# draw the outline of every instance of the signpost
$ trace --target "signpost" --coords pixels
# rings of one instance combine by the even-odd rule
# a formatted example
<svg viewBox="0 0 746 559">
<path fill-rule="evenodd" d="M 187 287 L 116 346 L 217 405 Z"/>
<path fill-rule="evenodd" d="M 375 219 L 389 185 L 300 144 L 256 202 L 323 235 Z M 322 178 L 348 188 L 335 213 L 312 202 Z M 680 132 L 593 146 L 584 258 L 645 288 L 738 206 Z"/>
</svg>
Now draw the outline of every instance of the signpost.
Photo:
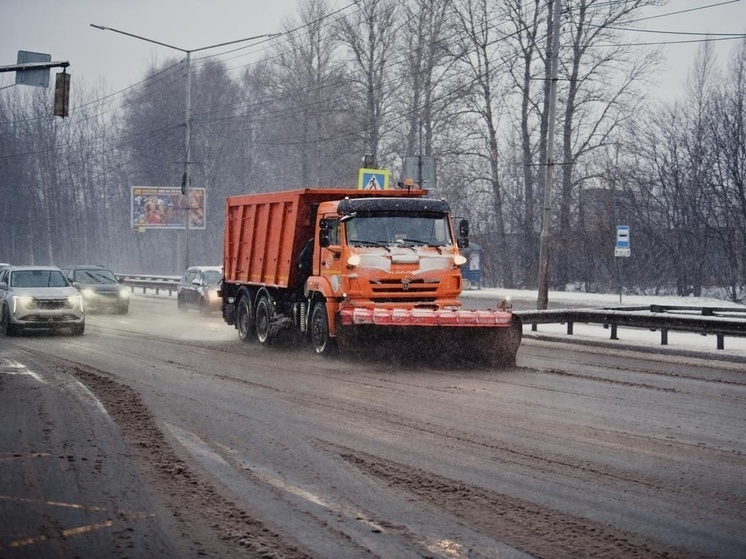
<svg viewBox="0 0 746 559">
<path fill-rule="evenodd" d="M 62 61 L 52 61 L 50 54 L 27 51 L 18 51 L 17 64 L 0 66 L 0 72 L 16 71 L 16 84 L 48 88 L 50 81 L 50 68 L 63 67 L 63 73 L 57 74 L 56 81 L 54 103 L 54 116 L 68 117 L 70 82 L 70 75 L 65 72 L 70 62 Z"/>
<path fill-rule="evenodd" d="M 389 181 L 389 170 L 361 168 L 359 171 L 358 184 L 358 190 L 385 190 L 390 188 Z"/>
<path fill-rule="evenodd" d="M 626 258 L 631 256 L 630 235 L 630 227 L 627 225 L 618 225 L 616 228 L 616 240 L 615 251 L 614 253 L 616 258 Z M 620 304 L 622 301 L 622 292 L 623 290 L 621 274 L 621 265 L 619 260 L 617 260 L 617 272 L 619 288 Z"/>
<path fill-rule="evenodd" d="M 434 156 L 427 156 L 419 155 L 405 157 L 402 172 L 402 180 L 411 179 L 416 183 L 417 188 L 426 189 L 432 191 L 437 188 L 436 177 L 436 162 Z"/>
<path fill-rule="evenodd" d="M 34 65 L 34 63 L 51 63 L 51 54 L 39 53 L 27 51 L 18 51 L 17 60 L 17 65 L 22 68 L 16 70 L 16 84 L 34 86 L 48 88 L 50 81 L 50 75 L 49 66 L 39 65 L 41 68 L 24 69 L 25 65 Z"/>
</svg>

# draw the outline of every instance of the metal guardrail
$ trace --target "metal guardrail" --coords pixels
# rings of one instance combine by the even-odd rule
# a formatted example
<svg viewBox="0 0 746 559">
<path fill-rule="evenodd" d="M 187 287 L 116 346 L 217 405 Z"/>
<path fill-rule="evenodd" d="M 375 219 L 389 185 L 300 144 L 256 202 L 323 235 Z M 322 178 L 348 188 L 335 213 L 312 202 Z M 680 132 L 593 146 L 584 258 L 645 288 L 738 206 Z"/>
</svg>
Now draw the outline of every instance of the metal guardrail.
<svg viewBox="0 0 746 559">
<path fill-rule="evenodd" d="M 525 311 L 516 311 L 525 324 L 532 324 L 532 331 L 537 331 L 537 324 L 562 323 L 567 324 L 567 334 L 572 336 L 574 323 L 598 324 L 610 329 L 610 339 L 618 340 L 618 326 L 661 331 L 661 345 L 668 345 L 668 331 L 696 333 L 704 335 L 715 335 L 717 342 L 717 349 L 724 350 L 724 337 L 746 337 L 746 309 L 722 307 L 669 306 L 661 305 L 651 305 L 646 307 L 590 308 Z"/>
<path fill-rule="evenodd" d="M 524 324 L 531 324 L 532 331 L 537 331 L 537 324 L 567 324 L 567 335 L 572 335 L 574 323 L 598 324 L 610 329 L 610 339 L 618 340 L 618 326 L 661 331 L 661 345 L 668 345 L 668 331 L 685 332 L 716 336 L 718 350 L 724 349 L 726 337 L 746 337 L 746 308 L 678 306 L 653 304 L 648 306 L 601 308 L 584 308 L 545 310 L 528 310 L 514 311 L 522 320 Z M 131 288 L 134 293 L 136 289 L 142 289 L 143 294 L 152 289 L 157 294 L 164 291 L 171 295 L 176 291 L 180 276 L 165 276 L 122 274 L 116 274 L 121 283 Z"/>
<path fill-rule="evenodd" d="M 131 288 L 131 291 L 134 293 L 136 289 L 142 289 L 143 294 L 150 290 L 154 290 L 157 296 L 162 291 L 167 291 L 170 297 L 175 292 L 181 276 L 161 276 L 143 275 L 117 274 L 117 277 L 122 284 Z"/>
</svg>

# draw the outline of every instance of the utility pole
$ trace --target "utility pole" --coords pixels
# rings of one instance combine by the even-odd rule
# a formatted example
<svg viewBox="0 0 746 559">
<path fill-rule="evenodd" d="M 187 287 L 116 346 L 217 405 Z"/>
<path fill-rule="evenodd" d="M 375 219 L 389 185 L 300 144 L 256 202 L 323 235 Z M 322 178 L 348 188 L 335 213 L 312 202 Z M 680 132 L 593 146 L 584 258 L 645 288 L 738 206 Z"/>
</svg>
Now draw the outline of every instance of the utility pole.
<svg viewBox="0 0 746 559">
<path fill-rule="evenodd" d="M 550 78 L 547 137 L 547 158 L 545 170 L 545 183 L 543 217 L 540 244 L 539 283 L 537 309 L 543 310 L 548 308 L 548 298 L 551 224 L 552 214 L 552 191 L 554 172 L 554 137 L 558 71 L 561 0 L 553 0 L 553 7 L 552 38 L 550 50 Z"/>
<path fill-rule="evenodd" d="M 116 29 L 100 25 L 90 24 L 94 28 L 106 31 L 110 31 L 179 51 L 185 53 L 186 57 L 185 63 L 186 69 L 186 114 L 185 161 L 184 174 L 182 180 L 182 193 L 185 197 L 185 234 L 184 267 L 185 271 L 190 265 L 189 241 L 190 195 L 190 166 L 192 133 L 191 129 L 192 119 L 191 96 L 191 72 L 190 65 L 192 53 L 210 49 L 262 38 L 272 38 L 280 34 L 268 34 L 255 36 L 237 40 L 220 43 L 194 49 L 185 49 Z"/>
</svg>

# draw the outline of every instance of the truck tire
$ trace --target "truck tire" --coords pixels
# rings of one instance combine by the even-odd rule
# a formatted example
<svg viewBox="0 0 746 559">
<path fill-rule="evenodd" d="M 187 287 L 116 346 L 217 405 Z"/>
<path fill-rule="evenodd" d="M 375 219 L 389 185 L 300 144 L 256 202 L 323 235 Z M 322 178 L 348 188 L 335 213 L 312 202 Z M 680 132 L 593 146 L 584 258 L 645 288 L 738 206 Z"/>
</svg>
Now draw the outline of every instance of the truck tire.
<svg viewBox="0 0 746 559">
<path fill-rule="evenodd" d="M 270 325 L 274 317 L 273 305 L 267 292 L 261 292 L 258 297 L 255 312 L 255 325 L 256 337 L 260 344 L 265 345 L 269 345 L 271 341 Z"/>
<path fill-rule="evenodd" d="M 329 336 L 328 315 L 325 303 L 321 301 L 315 303 L 312 311 L 310 325 L 310 334 L 311 342 L 316 353 L 325 357 L 329 357 L 336 354 L 336 340 Z"/>
<path fill-rule="evenodd" d="M 255 319 L 254 314 L 253 302 L 249 294 L 247 293 L 240 297 L 237 305 L 236 316 L 236 326 L 240 339 L 246 342 L 251 341 L 253 338 L 255 333 L 254 324 Z"/>
</svg>

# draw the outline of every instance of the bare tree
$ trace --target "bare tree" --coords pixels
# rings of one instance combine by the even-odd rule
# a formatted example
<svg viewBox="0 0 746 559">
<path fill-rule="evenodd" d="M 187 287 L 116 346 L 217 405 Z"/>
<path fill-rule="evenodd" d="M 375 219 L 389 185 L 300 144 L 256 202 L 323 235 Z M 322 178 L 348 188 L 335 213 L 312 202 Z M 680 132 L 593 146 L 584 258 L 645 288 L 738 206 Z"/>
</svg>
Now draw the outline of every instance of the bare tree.
<svg viewBox="0 0 746 559">
<path fill-rule="evenodd" d="M 402 53 L 400 57 L 403 61 L 401 65 L 401 119 L 405 127 L 403 145 L 401 149 L 402 155 L 433 155 L 435 128 L 447 105 L 455 100 L 445 94 L 444 89 L 450 78 L 450 65 L 452 61 L 452 55 L 448 50 L 448 44 L 453 38 L 453 32 L 448 28 L 452 0 L 413 0 L 403 6 L 403 15 L 404 23 L 401 29 L 403 40 L 400 46 Z"/>
<path fill-rule="evenodd" d="M 275 147 L 274 151 L 285 171 L 294 177 L 299 186 L 310 186 L 316 184 L 349 184 L 354 172 L 351 166 L 351 156 L 355 154 L 354 170 L 358 168 L 362 144 L 355 141 L 358 134 L 351 135 L 350 129 L 357 130 L 350 105 L 352 96 L 342 66 L 335 56 L 339 41 L 332 31 L 329 19 L 331 12 L 325 0 L 309 0 L 300 4 L 299 21 L 290 20 L 285 23 L 286 40 L 277 46 L 276 51 L 270 62 L 271 73 L 267 91 L 271 94 L 271 106 L 267 116 L 272 119 L 272 128 L 267 130 L 266 142 Z"/>
<path fill-rule="evenodd" d="M 392 0 L 361 0 L 358 11 L 352 16 L 341 19 L 338 25 L 340 38 L 352 54 L 354 69 L 348 72 L 359 93 L 361 104 L 365 109 L 365 139 L 366 153 L 372 156 L 373 165 L 377 166 L 382 159 L 390 162 L 391 156 L 381 158 L 379 153 L 382 136 L 386 133 L 385 122 L 395 84 L 392 80 L 387 79 L 392 53 L 395 43 L 395 28 L 397 3 Z"/>
<path fill-rule="evenodd" d="M 505 70 L 505 79 L 510 81 L 511 89 L 517 94 L 520 110 L 508 112 L 508 118 L 517 132 L 520 157 L 516 162 L 520 169 L 516 173 L 516 184 L 522 185 L 516 197 L 516 206 L 521 205 L 521 211 L 516 211 L 516 224 L 520 234 L 520 245 L 525 249 L 515 252 L 519 283 L 523 286 L 534 285 L 538 274 L 538 252 L 529 248 L 538 246 L 537 232 L 540 227 L 540 217 L 535 209 L 541 204 L 537 196 L 544 189 L 544 173 L 536 171 L 543 168 L 538 164 L 545 161 L 547 122 L 548 80 L 544 78 L 549 74 L 548 57 L 542 55 L 542 40 L 546 39 L 547 49 L 550 42 L 551 10 L 546 10 L 542 0 L 526 3 L 520 0 L 509 0 L 501 4 L 506 28 L 502 51 L 502 60 Z M 545 21 L 547 33 L 540 32 Z"/>
<path fill-rule="evenodd" d="M 559 250 L 555 284 L 562 288 L 572 279 L 573 273 L 571 269 L 574 208 L 577 208 L 577 194 L 579 186 L 596 175 L 593 166 L 587 164 L 585 173 L 578 165 L 581 159 L 589 157 L 594 150 L 609 145 L 623 120 L 634 113 L 634 104 L 639 104 L 640 92 L 636 90 L 642 79 L 652 69 L 655 56 L 648 53 L 637 55 L 628 47 L 618 41 L 621 27 L 643 8 L 651 4 L 655 0 L 622 0 L 610 3 L 605 0 L 578 0 L 565 13 L 565 30 L 561 41 L 566 47 L 561 57 L 565 84 L 561 94 L 564 99 L 564 115 L 561 128 L 563 157 L 559 201 Z M 605 47 L 600 44 L 615 45 Z"/>
<path fill-rule="evenodd" d="M 721 90 L 713 102 L 712 132 L 717 154 L 717 161 L 715 167 L 716 178 L 714 182 L 713 201 L 717 206 L 717 219 L 713 228 L 719 244 L 725 254 L 726 265 L 723 274 L 723 283 L 727 286 L 729 298 L 736 301 L 743 297 L 743 292 L 746 288 L 746 193 L 746 41 L 742 41 L 734 51 L 728 73 Z"/>
<path fill-rule="evenodd" d="M 499 273 L 498 284 L 512 287 L 514 283 L 512 270 L 506 252 L 506 230 L 503 203 L 503 188 L 501 183 L 499 141 L 499 108 L 497 84 L 497 73 L 492 62 L 498 58 L 495 52 L 498 45 L 499 31 L 489 18 L 493 8 L 492 0 L 454 0 L 454 10 L 458 24 L 459 43 L 462 47 L 456 58 L 468 74 L 471 85 L 463 99 L 468 111 L 475 116 L 475 123 L 480 131 L 479 138 L 470 154 L 483 161 L 482 170 L 473 179 L 478 183 L 483 182 L 487 184 L 490 195 L 490 221 L 496 247 L 490 247 Z"/>
</svg>

